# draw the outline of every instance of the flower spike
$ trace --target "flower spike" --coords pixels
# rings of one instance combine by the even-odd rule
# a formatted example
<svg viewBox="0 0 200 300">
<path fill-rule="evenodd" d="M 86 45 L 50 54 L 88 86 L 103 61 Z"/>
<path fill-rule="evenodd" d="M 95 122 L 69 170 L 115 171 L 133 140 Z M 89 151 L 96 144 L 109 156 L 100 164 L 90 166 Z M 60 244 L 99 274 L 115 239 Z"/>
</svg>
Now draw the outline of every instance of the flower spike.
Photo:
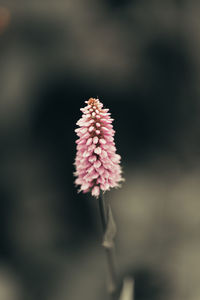
<svg viewBox="0 0 200 300">
<path fill-rule="evenodd" d="M 106 191 L 113 187 L 119 187 L 119 183 L 124 180 L 121 175 L 120 159 L 121 159 L 120 155 L 116 154 L 116 149 L 113 137 L 115 133 L 112 124 L 113 119 L 110 118 L 109 110 L 103 108 L 103 104 L 97 99 L 91 98 L 84 103 L 88 104 L 83 108 L 79 109 L 83 112 L 81 119 L 76 123 L 79 127 L 75 131 L 79 138 L 76 140 L 77 148 L 77 152 L 75 160 L 75 166 L 76 170 L 75 175 L 76 177 L 75 184 L 80 186 L 80 191 L 84 193 L 91 192 L 92 196 L 98 197 L 101 191 L 105 192 Z"/>
</svg>

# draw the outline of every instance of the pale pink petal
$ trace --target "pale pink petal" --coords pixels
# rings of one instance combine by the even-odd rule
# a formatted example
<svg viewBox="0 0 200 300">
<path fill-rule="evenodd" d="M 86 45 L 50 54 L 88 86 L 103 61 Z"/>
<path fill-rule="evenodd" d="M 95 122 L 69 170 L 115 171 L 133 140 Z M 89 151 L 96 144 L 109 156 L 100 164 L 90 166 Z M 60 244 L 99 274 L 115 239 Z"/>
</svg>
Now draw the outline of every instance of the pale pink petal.
<svg viewBox="0 0 200 300">
<path fill-rule="evenodd" d="M 92 138 L 89 138 L 86 143 L 87 146 L 91 144 L 92 142 Z"/>
<path fill-rule="evenodd" d="M 94 126 L 90 126 L 89 128 L 89 132 L 91 132 L 95 129 Z"/>
<path fill-rule="evenodd" d="M 88 161 L 92 163 L 96 161 L 97 159 L 97 158 L 94 154 L 92 157 L 91 155 L 88 159 Z"/>
<path fill-rule="evenodd" d="M 96 135 L 93 139 L 93 143 L 96 144 L 97 144 L 99 139 L 98 138 Z"/>
<path fill-rule="evenodd" d="M 95 168 L 99 168 L 101 165 L 101 163 L 98 159 L 95 163 L 94 161 L 94 166 Z"/>
<path fill-rule="evenodd" d="M 94 153 L 99 154 L 101 154 L 101 149 L 102 148 L 98 147 L 96 149 L 95 147 Z"/>
<path fill-rule="evenodd" d="M 94 188 L 92 190 L 92 196 L 98 197 L 100 193 L 100 189 L 99 186 L 94 186 Z"/>
<path fill-rule="evenodd" d="M 101 139 L 98 141 L 102 144 L 106 144 L 106 140 L 105 139 Z"/>
<path fill-rule="evenodd" d="M 102 158 L 106 158 L 108 155 L 106 151 L 104 150 L 102 150 L 101 155 Z"/>
</svg>

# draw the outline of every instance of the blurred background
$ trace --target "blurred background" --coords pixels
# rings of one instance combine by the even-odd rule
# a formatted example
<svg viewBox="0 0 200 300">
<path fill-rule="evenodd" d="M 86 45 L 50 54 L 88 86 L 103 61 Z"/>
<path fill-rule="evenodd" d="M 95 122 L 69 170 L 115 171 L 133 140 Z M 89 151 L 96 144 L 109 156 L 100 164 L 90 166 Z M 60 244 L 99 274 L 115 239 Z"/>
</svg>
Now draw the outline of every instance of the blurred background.
<svg viewBox="0 0 200 300">
<path fill-rule="evenodd" d="M 89 97 L 98 97 L 109 108 L 115 121 L 117 150 L 121 156 L 125 182 L 122 189 L 109 192 L 105 195 L 110 199 L 118 229 L 116 244 L 120 276 L 128 274 L 135 277 L 135 300 L 200 300 L 200 236 L 200 87 L 200 3 L 195 0 L 83 0 L 32 1 L 22 0 L 1 1 L 0 12 L 0 226 L 0 300 L 98 300 L 107 299 L 105 277 L 105 259 L 101 244 L 101 234 L 97 203 L 87 195 L 78 194 L 73 182 L 75 150 L 75 124 L 81 115 L 80 108 Z"/>
</svg>

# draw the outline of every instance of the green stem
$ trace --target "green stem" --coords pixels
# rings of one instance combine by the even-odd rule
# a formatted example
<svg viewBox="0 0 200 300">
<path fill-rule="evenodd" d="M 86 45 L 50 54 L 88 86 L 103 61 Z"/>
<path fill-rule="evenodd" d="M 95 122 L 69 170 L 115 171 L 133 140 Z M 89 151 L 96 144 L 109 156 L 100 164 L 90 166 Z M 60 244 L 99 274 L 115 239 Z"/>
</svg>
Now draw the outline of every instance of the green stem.
<svg viewBox="0 0 200 300">
<path fill-rule="evenodd" d="M 108 248 L 104 247 L 105 249 L 107 262 L 109 279 L 109 284 L 108 286 L 110 297 L 112 300 L 116 300 L 116 296 L 118 284 L 118 280 L 116 264 L 115 251 L 114 245 L 112 248 Z M 103 235 L 105 234 L 107 227 L 107 221 L 108 202 L 107 204 L 104 198 L 102 193 L 99 199 L 99 208 L 101 220 L 103 231 Z"/>
</svg>

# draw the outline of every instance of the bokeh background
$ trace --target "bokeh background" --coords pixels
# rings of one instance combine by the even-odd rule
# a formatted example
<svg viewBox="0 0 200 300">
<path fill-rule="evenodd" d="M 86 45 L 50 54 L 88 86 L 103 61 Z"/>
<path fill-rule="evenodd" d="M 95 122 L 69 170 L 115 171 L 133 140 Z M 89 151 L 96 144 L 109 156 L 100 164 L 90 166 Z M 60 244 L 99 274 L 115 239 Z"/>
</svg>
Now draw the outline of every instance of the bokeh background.
<svg viewBox="0 0 200 300">
<path fill-rule="evenodd" d="M 200 300 L 200 292 L 200 116 L 200 2 L 195 0 L 67 0 L 45 1 L 7 0 L 1 1 L 0 14 L 0 228 L 0 300 L 98 300 L 107 299 L 105 277 L 105 258 L 101 246 L 101 234 L 97 202 L 86 195 L 78 194 L 73 182 L 73 163 L 75 156 L 75 124 L 81 115 L 80 108 L 89 97 L 99 97 L 110 110 L 115 120 L 116 142 L 126 180 L 122 189 L 112 191 L 105 196 L 110 199 L 118 228 L 118 233 L 116 242 L 120 276 L 130 275 L 135 277 L 135 300 Z"/>
</svg>

